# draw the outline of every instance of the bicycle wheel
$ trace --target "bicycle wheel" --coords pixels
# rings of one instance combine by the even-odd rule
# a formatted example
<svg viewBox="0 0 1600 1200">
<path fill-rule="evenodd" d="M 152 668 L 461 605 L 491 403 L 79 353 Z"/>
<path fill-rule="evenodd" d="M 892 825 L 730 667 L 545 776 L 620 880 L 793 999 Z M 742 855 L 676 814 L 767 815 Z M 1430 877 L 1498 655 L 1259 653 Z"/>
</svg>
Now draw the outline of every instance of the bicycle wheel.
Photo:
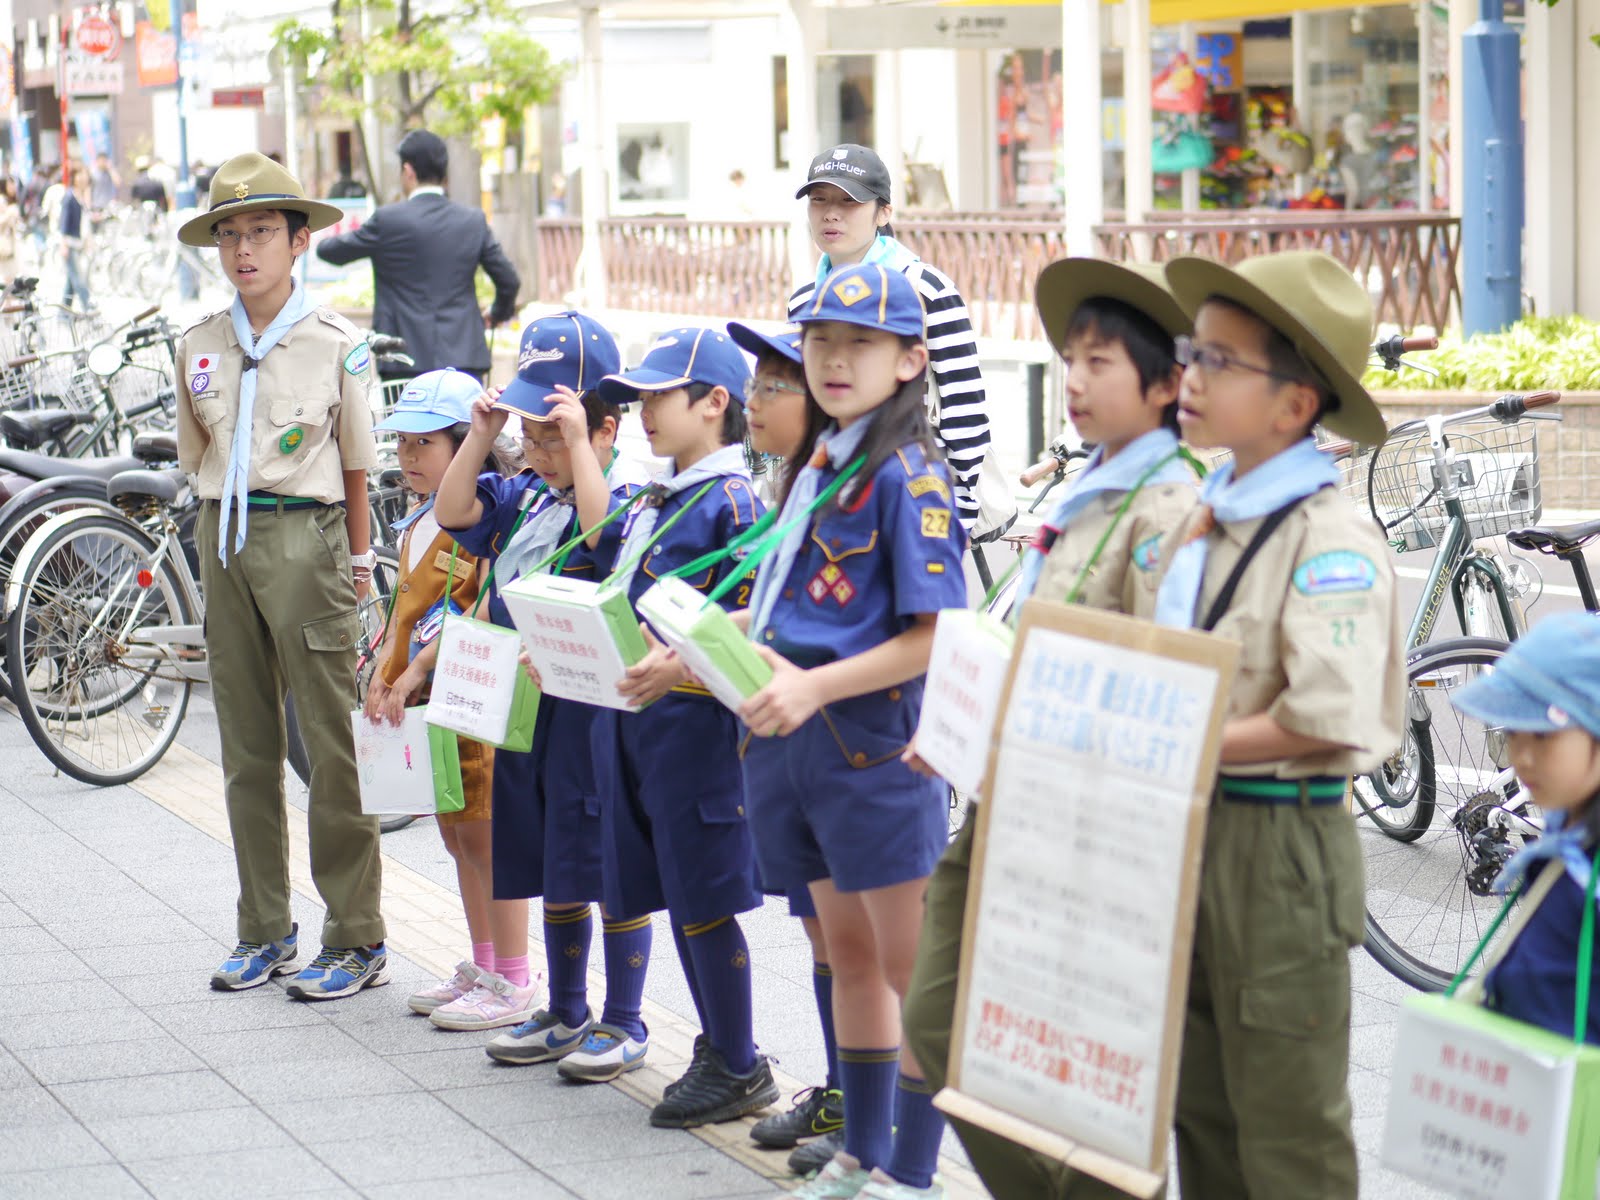
<svg viewBox="0 0 1600 1200">
<path fill-rule="evenodd" d="M 1422 837 L 1431 824 L 1436 809 L 1436 786 L 1432 739 L 1428 722 L 1423 719 L 1411 719 L 1409 707 L 1405 738 L 1401 747 L 1375 771 L 1353 780 L 1352 793 L 1359 810 L 1357 816 L 1368 820 L 1388 837 L 1401 842 L 1413 842 Z"/>
<path fill-rule="evenodd" d="M 1505 618 L 1499 603 L 1499 583 L 1481 570 L 1470 566 L 1465 571 L 1460 582 L 1461 589 L 1463 634 L 1468 637 L 1507 641 L 1514 639 L 1521 630 L 1507 628 Z M 1525 623 L 1520 604 L 1512 600 L 1513 619 Z"/>
<path fill-rule="evenodd" d="M 1443 819 L 1404 841 L 1366 821 L 1357 823 L 1367 872 L 1366 947 L 1378 963 L 1411 986 L 1428 991 L 1442 990 L 1462 968 L 1502 903 L 1488 890 L 1509 856 L 1524 843 L 1537 813 L 1507 767 L 1503 733 L 1457 711 L 1450 701 L 1451 694 L 1494 666 L 1508 645 L 1486 639 L 1458 639 L 1426 645 L 1412 657 L 1408 671 L 1408 700 L 1412 728 L 1425 727 L 1433 780 L 1431 802 Z"/>
<path fill-rule="evenodd" d="M 6 630 L 6 653 L 14 700 L 34 742 L 56 767 L 77 780 L 102 786 L 130 782 L 159 760 L 174 739 L 185 714 L 192 684 L 178 666 L 184 648 L 152 640 L 151 635 L 171 626 L 197 624 L 183 577 L 147 532 L 125 519 L 89 512 L 47 534 L 25 576 Z"/>
</svg>

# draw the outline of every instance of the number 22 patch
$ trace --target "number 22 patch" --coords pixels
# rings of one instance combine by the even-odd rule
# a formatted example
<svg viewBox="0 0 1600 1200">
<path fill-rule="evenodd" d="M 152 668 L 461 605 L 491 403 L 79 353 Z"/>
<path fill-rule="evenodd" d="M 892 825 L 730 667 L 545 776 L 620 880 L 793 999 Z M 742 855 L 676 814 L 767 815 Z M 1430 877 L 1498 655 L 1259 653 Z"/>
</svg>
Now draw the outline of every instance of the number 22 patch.
<svg viewBox="0 0 1600 1200">
<path fill-rule="evenodd" d="M 921 532 L 923 536 L 931 538 L 943 538 L 948 537 L 950 528 L 950 510 L 929 508 L 921 511 Z"/>
</svg>

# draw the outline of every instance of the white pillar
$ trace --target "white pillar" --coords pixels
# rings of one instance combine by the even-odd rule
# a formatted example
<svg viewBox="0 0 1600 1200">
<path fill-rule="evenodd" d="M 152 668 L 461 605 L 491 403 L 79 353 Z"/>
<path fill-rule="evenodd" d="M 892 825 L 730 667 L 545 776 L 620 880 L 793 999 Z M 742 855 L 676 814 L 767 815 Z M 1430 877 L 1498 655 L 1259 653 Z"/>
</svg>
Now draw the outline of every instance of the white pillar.
<svg viewBox="0 0 1600 1200">
<path fill-rule="evenodd" d="M 1180 210 L 1185 213 L 1193 213 L 1201 210 L 1201 184 L 1200 169 L 1192 168 L 1183 172 L 1180 177 L 1181 187 Z M 1180 48 L 1192 63 L 1196 62 L 1197 48 L 1197 31 L 1193 22 L 1186 22 L 1181 26 L 1180 39 Z"/>
<path fill-rule="evenodd" d="M 1478 0 L 1449 0 L 1449 65 L 1450 93 L 1449 100 L 1450 122 L 1449 138 L 1450 210 L 1459 216 L 1464 200 L 1464 156 L 1465 140 L 1464 117 L 1464 57 L 1463 38 L 1468 28 L 1478 19 Z"/>
<path fill-rule="evenodd" d="M 604 309 L 608 303 L 606 270 L 600 223 L 609 209 L 609 189 L 606 156 L 606 116 L 602 86 L 603 51 L 599 0 L 583 0 L 579 21 L 580 43 L 580 136 L 582 147 L 581 191 L 583 244 L 577 271 L 578 281 L 585 308 Z"/>
<path fill-rule="evenodd" d="M 1577 214 L 1576 57 L 1595 53 L 1587 38 L 1578 37 L 1576 4 L 1530 5 L 1526 23 L 1526 111 L 1525 122 L 1526 218 L 1524 232 L 1526 285 L 1540 315 L 1561 315 L 1575 311 L 1577 299 L 1577 257 L 1572 251 L 1578 240 Z"/>
<path fill-rule="evenodd" d="M 285 165 L 290 174 L 298 180 L 304 180 L 301 170 L 298 136 L 298 120 L 299 100 L 298 93 L 299 75 L 297 65 L 286 51 L 280 51 L 277 57 L 280 62 L 283 98 L 283 110 L 286 133 L 285 138 Z"/>
<path fill-rule="evenodd" d="M 1294 110 L 1293 126 L 1309 138 L 1313 132 L 1304 114 L 1310 85 L 1309 57 L 1311 29 L 1306 13 L 1295 13 L 1291 19 L 1291 52 L 1292 56 L 1291 99 Z M 1305 195 L 1307 179 L 1305 172 L 1294 176 L 1292 191 L 1296 198 Z"/>
<path fill-rule="evenodd" d="M 887 50 L 877 53 L 875 64 L 875 82 L 874 147 L 885 164 L 890 178 L 893 204 L 902 204 L 906 199 L 904 137 L 902 120 L 901 59 L 899 50 Z"/>
<path fill-rule="evenodd" d="M 788 154 L 790 178 L 797 187 L 820 149 L 817 84 L 817 58 L 820 47 L 820 17 L 811 0 L 790 0 L 788 13 L 784 21 L 788 49 L 786 72 L 788 104 Z M 789 233 L 789 255 L 792 275 L 796 281 L 811 278 L 815 274 L 819 253 L 812 244 L 806 207 L 802 202 L 794 201 L 792 224 Z"/>
<path fill-rule="evenodd" d="M 1123 46 L 1124 178 L 1124 219 L 1130 223 L 1142 223 L 1154 207 L 1152 161 L 1153 129 L 1150 0 L 1124 0 L 1125 37 Z"/>
<path fill-rule="evenodd" d="M 1102 88 L 1101 72 L 1101 3 L 1084 0 L 1062 0 L 1063 52 L 1063 112 L 1074 115 L 1063 124 L 1063 160 L 1074 165 L 1066 184 L 1064 233 L 1068 252 L 1074 255 L 1094 255 L 1098 249 L 1092 229 L 1103 220 L 1103 149 L 1101 137 Z"/>
</svg>

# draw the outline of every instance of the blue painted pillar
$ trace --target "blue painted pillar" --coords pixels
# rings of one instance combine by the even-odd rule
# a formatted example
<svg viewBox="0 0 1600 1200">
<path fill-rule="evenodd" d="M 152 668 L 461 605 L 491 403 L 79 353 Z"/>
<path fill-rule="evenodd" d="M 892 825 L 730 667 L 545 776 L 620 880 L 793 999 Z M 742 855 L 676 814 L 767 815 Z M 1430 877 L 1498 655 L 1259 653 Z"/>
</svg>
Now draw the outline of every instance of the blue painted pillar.
<svg viewBox="0 0 1600 1200">
<path fill-rule="evenodd" d="M 1463 323 L 1466 335 L 1501 330 L 1521 316 L 1521 248 L 1525 211 L 1519 37 L 1503 18 L 1503 0 L 1480 0 L 1480 18 L 1464 35 L 1463 79 L 1464 119 L 1464 192 L 1462 199 Z"/>
</svg>

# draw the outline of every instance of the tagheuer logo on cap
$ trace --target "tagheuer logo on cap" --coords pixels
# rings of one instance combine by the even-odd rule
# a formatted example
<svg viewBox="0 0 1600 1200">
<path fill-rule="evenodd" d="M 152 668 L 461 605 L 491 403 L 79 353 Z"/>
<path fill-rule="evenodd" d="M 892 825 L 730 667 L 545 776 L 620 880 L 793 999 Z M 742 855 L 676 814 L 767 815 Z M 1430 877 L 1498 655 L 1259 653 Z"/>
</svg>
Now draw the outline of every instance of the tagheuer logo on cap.
<svg viewBox="0 0 1600 1200">
<path fill-rule="evenodd" d="M 858 176 L 864 176 L 868 173 L 865 168 L 843 161 L 826 161 L 813 166 L 812 175 L 835 172 L 843 172 Z"/>
</svg>

